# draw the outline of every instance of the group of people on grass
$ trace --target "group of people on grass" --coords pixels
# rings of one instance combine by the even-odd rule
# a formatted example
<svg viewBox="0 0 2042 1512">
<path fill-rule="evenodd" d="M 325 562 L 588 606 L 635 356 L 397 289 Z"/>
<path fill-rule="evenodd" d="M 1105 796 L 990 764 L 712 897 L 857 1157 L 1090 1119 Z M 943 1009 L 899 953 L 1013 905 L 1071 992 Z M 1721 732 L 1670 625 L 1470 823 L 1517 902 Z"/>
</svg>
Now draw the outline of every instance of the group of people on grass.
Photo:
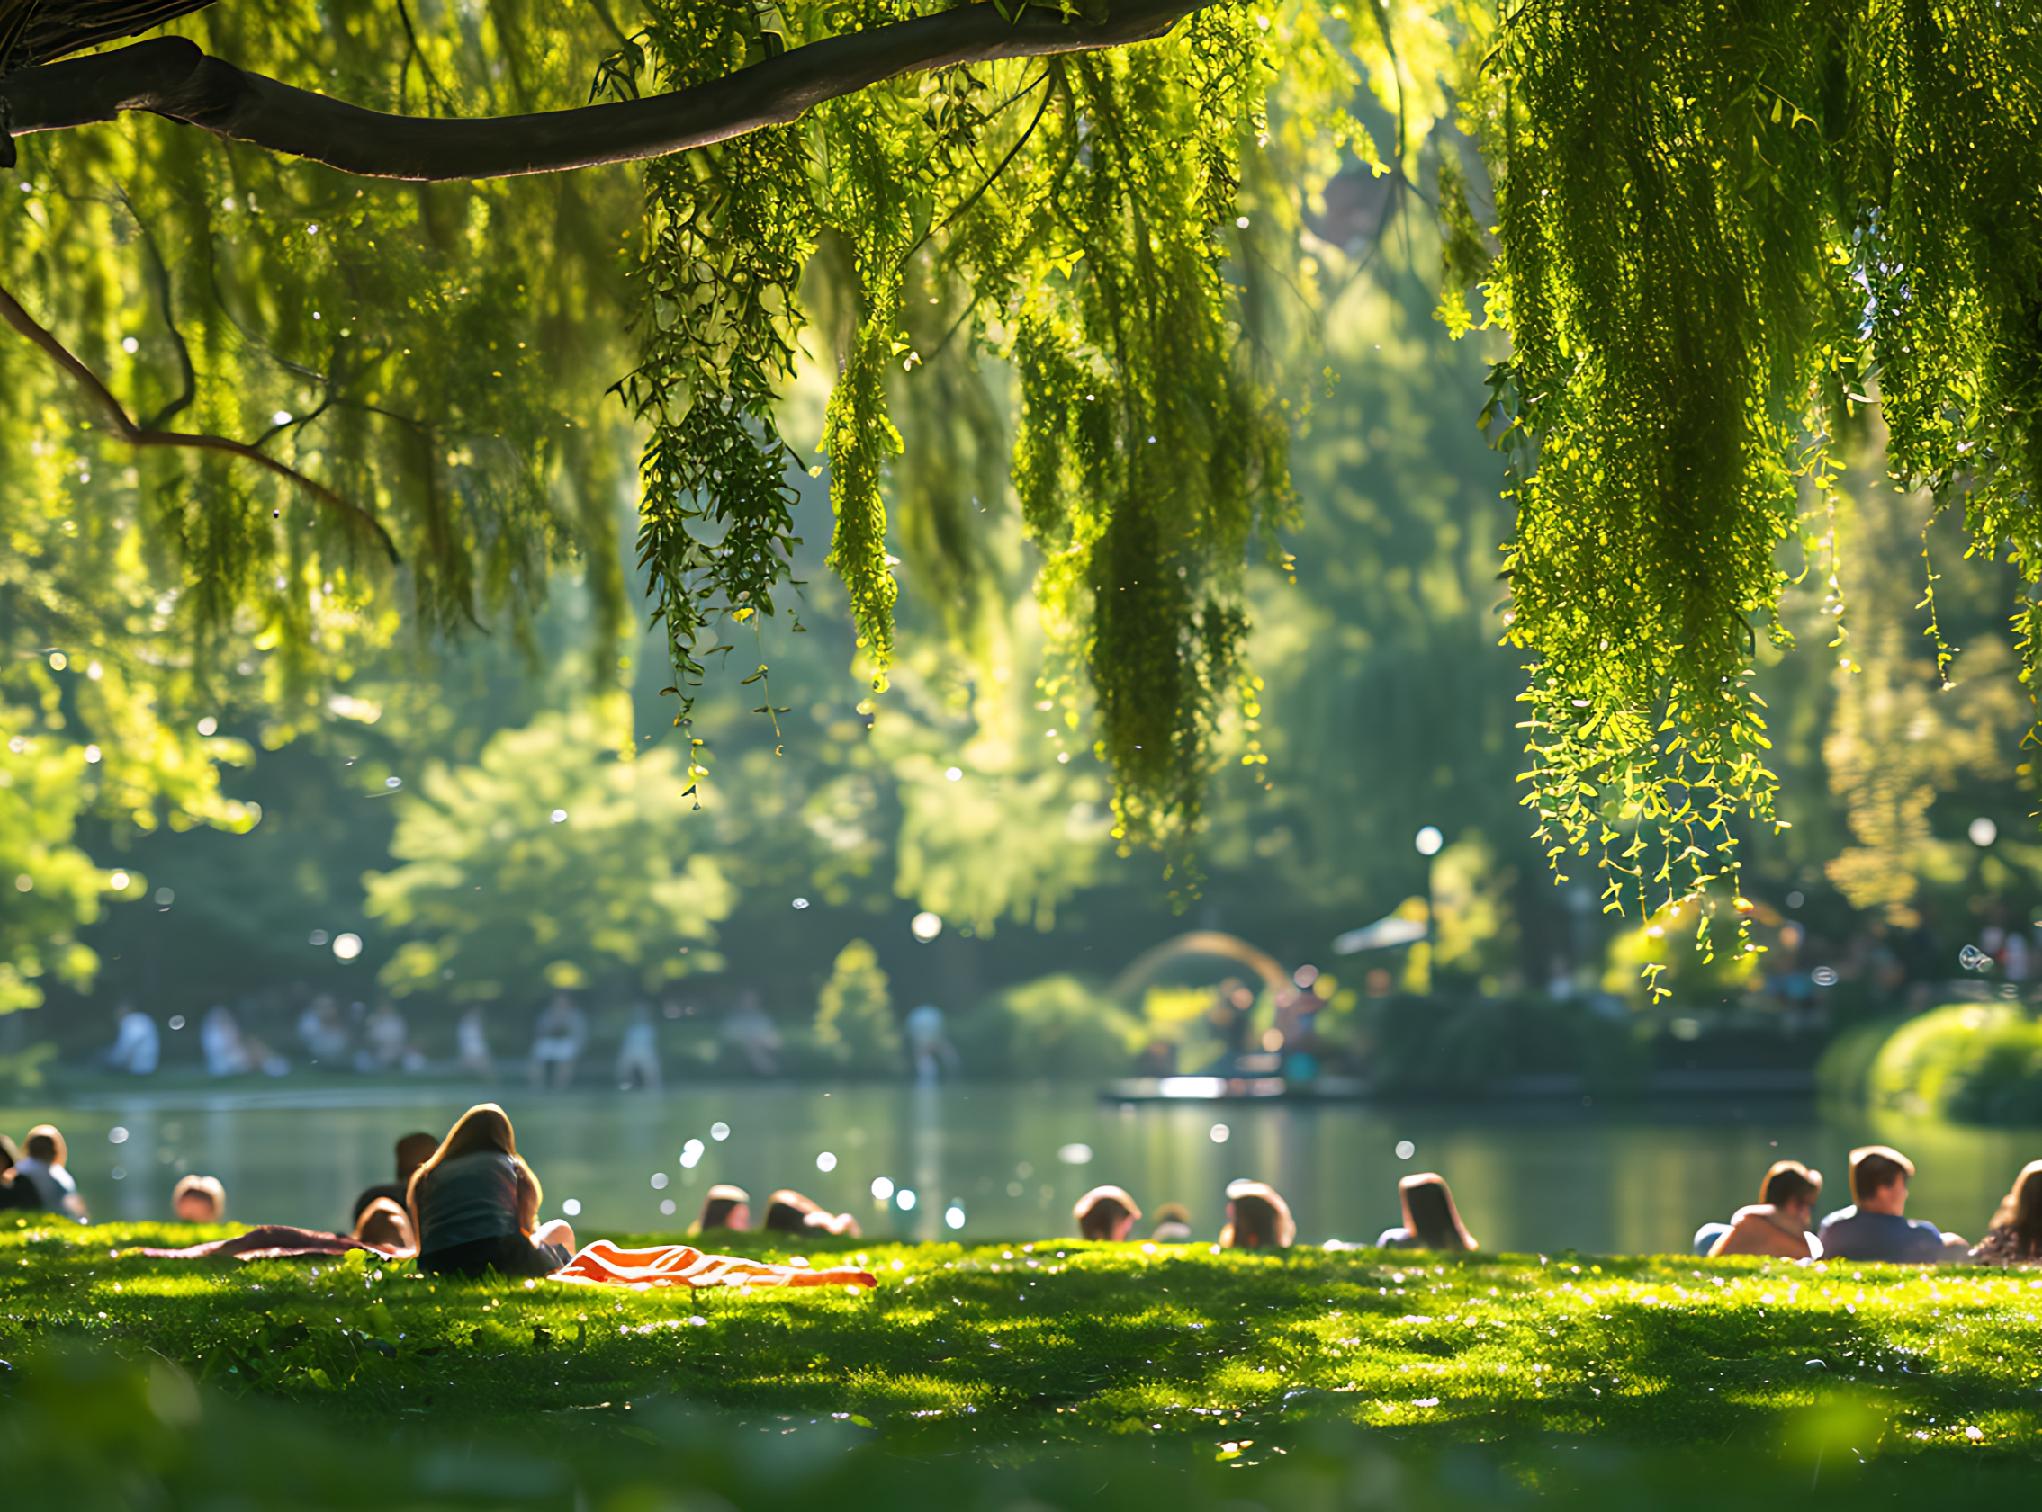
<svg viewBox="0 0 2042 1512">
<path fill-rule="evenodd" d="M 566 1220 L 539 1221 L 543 1192 L 538 1178 L 518 1151 L 514 1129 L 502 1107 L 489 1102 L 469 1108 L 443 1138 L 416 1131 L 397 1140 L 395 1180 L 370 1186 L 356 1198 L 345 1233 L 264 1224 L 222 1241 L 144 1253 L 192 1258 L 337 1254 L 363 1249 L 387 1258 L 412 1258 L 426 1274 L 537 1276 L 558 1273 L 576 1254 L 575 1234 Z M 1915 1166 L 1895 1148 L 1874 1145 L 1850 1152 L 1851 1204 L 1816 1221 L 1823 1176 L 1798 1160 L 1778 1160 L 1767 1170 L 1757 1202 L 1697 1231 L 1696 1254 L 1898 1262 L 2042 1263 L 2042 1159 L 2024 1166 L 1977 1245 L 1904 1213 Z M 66 1165 L 65 1138 L 53 1125 L 31 1129 L 19 1148 L 0 1134 L 0 1209 L 48 1210 L 84 1222 L 90 1216 Z M 1448 1252 L 1477 1250 L 1445 1178 L 1429 1171 L 1403 1177 L 1398 1188 L 1401 1222 L 1378 1235 L 1376 1247 Z M 1285 1197 L 1261 1181 L 1230 1183 L 1218 1243 L 1228 1249 L 1288 1249 L 1296 1243 L 1297 1225 Z M 797 1190 L 772 1191 L 761 1210 L 760 1233 L 858 1237 L 856 1218 L 828 1210 Z M 1078 1199 L 1072 1218 L 1083 1239 L 1120 1244 L 1136 1238 L 1143 1210 L 1125 1187 L 1101 1184 Z M 754 1201 L 743 1188 L 722 1183 L 709 1189 L 691 1234 L 735 1234 L 753 1229 Z M 227 1194 L 217 1178 L 193 1174 L 178 1180 L 171 1199 L 178 1220 L 206 1224 L 225 1218 Z M 1174 1202 L 1157 1209 L 1148 1238 L 1153 1242 L 1185 1242 L 1193 1237 L 1188 1210 Z M 1327 1249 L 1358 1248 L 1336 1238 Z"/>
</svg>

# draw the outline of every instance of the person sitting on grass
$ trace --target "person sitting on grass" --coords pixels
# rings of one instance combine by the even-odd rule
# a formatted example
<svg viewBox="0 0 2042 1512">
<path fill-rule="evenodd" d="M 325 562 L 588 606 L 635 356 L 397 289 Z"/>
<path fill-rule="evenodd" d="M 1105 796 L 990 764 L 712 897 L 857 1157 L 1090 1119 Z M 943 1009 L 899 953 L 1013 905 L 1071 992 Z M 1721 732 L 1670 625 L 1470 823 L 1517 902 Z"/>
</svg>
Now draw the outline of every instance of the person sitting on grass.
<svg viewBox="0 0 2042 1512">
<path fill-rule="evenodd" d="M 842 1237 L 860 1237 L 860 1227 L 851 1213 L 830 1213 L 806 1195 L 790 1189 L 782 1189 L 772 1193 L 768 1200 L 762 1227 L 764 1231 L 794 1234 L 824 1233 Z"/>
<path fill-rule="evenodd" d="M 1261 1248 L 1288 1249 L 1296 1238 L 1296 1226 L 1285 1199 L 1271 1187 L 1258 1181 L 1237 1180 L 1227 1187 L 1226 1222 L 1219 1237 L 1221 1248 Z"/>
<path fill-rule="evenodd" d="M 18 1149 L 6 1135 L 0 1133 L 0 1211 L 40 1211 L 42 1206 L 39 1192 L 32 1182 L 17 1175 Z"/>
<path fill-rule="evenodd" d="M 501 1106 L 487 1102 L 470 1108 L 455 1124 L 437 1150 L 412 1177 L 407 1205 L 418 1240 L 418 1268 L 427 1273 L 478 1277 L 491 1270 L 508 1277 L 544 1276 L 566 1264 L 577 1248 L 571 1227 L 564 1220 L 537 1223 L 543 1191 L 537 1176 L 518 1154 L 513 1126 Z"/>
<path fill-rule="evenodd" d="M 1405 1176 L 1398 1185 L 1403 1224 L 1384 1231 L 1378 1238 L 1378 1247 L 1447 1251 L 1473 1251 L 1479 1247 L 1463 1223 L 1448 1184 L 1440 1174 L 1427 1172 Z"/>
<path fill-rule="evenodd" d="M 394 1257 L 407 1257 L 416 1253 L 416 1237 L 409 1215 L 402 1206 L 386 1197 L 376 1197 L 362 1211 L 356 1221 L 352 1237 L 363 1245 Z"/>
<path fill-rule="evenodd" d="M 1814 1209 L 1822 1188 L 1822 1174 L 1797 1160 L 1783 1159 L 1770 1165 L 1761 1186 L 1760 1202 L 1737 1210 L 1729 1224 L 1709 1226 L 1719 1230 L 1702 1253 L 1713 1256 L 1765 1256 L 1790 1259 L 1817 1259 L 1823 1254 L 1822 1241 L 1811 1231 L 1815 1220 Z"/>
<path fill-rule="evenodd" d="M 190 1174 L 179 1179 L 173 1190 L 172 1206 L 176 1221 L 192 1223 L 217 1223 L 223 1220 L 226 1198 L 223 1185 L 216 1177 Z"/>
<path fill-rule="evenodd" d="M 741 1232 L 750 1228 L 752 1219 L 749 1194 L 744 1188 L 729 1184 L 716 1184 L 707 1192 L 700 1214 L 689 1232 L 697 1235 L 712 1231 Z"/>
<path fill-rule="evenodd" d="M 2001 1203 L 1988 1232 L 1970 1252 L 1969 1258 L 1980 1263 L 2002 1265 L 2034 1265 L 2042 1262 L 2042 1159 L 2026 1164 Z"/>
<path fill-rule="evenodd" d="M 1156 1210 L 1154 1216 L 1157 1221 L 1150 1237 L 1153 1242 L 1189 1242 L 1193 1237 L 1190 1212 L 1184 1205 L 1172 1202 L 1164 1204 Z"/>
<path fill-rule="evenodd" d="M 1135 1223 L 1141 1218 L 1141 1211 L 1132 1196 L 1122 1187 L 1102 1184 L 1083 1195 L 1075 1205 L 1073 1215 L 1081 1237 L 1090 1241 L 1122 1242 L 1128 1239 Z"/>
<path fill-rule="evenodd" d="M 396 1181 L 368 1186 L 356 1197 L 351 1211 L 350 1222 L 357 1223 L 371 1203 L 380 1198 L 389 1200 L 401 1208 L 407 1203 L 410 1180 L 419 1168 L 432 1156 L 439 1146 L 439 1138 L 427 1132 L 417 1131 L 400 1136 L 395 1146 Z"/>
<path fill-rule="evenodd" d="M 66 1166 L 67 1148 L 63 1135 L 53 1124 L 42 1124 L 30 1129 L 24 1143 L 22 1156 L 14 1166 L 15 1180 L 27 1180 L 38 1193 L 40 1206 L 47 1211 L 62 1212 L 82 1223 L 90 1221 L 87 1209 Z"/>
<path fill-rule="evenodd" d="M 1903 1216 L 1914 1167 L 1905 1155 L 1888 1146 L 1865 1146 L 1850 1152 L 1850 1183 L 1854 1204 L 1824 1218 L 1818 1236 L 1824 1258 L 1902 1263 L 1934 1263 L 1950 1257 L 1950 1248 L 1963 1242 L 1923 1220 L 1909 1220 Z"/>
</svg>

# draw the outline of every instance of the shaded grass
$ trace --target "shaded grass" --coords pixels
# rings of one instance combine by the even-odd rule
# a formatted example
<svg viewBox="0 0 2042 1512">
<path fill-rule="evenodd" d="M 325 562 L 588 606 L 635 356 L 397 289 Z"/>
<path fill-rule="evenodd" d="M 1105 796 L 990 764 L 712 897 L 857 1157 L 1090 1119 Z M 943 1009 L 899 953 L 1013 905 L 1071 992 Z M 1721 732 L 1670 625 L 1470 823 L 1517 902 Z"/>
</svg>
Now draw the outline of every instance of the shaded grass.
<svg viewBox="0 0 2042 1512">
<path fill-rule="evenodd" d="M 312 1405 L 338 1427 L 492 1434 L 511 1424 L 527 1452 L 632 1438 L 661 1413 L 712 1411 L 746 1423 L 866 1435 L 911 1456 L 970 1451 L 1005 1461 L 1130 1439 L 1192 1451 L 1201 1459 L 1264 1460 L 1330 1431 L 1426 1455 L 1476 1443 L 1530 1466 L 1568 1449 L 1786 1451 L 1812 1435 L 1844 1456 L 2042 1469 L 2042 1273 L 1658 1258 L 1414 1257 L 1371 1252 L 1218 1255 L 1205 1246 L 819 1244 L 805 1253 L 852 1255 L 882 1277 L 876 1294 L 654 1291 L 419 1277 L 406 1265 L 286 1262 L 204 1264 L 111 1257 L 111 1249 L 229 1230 L 0 1223 L 0 1358 L 46 1358 L 66 1344 L 169 1369 L 230 1397 Z M 780 1259 L 787 1254 L 753 1236 L 728 1236 L 732 1248 Z"/>
</svg>

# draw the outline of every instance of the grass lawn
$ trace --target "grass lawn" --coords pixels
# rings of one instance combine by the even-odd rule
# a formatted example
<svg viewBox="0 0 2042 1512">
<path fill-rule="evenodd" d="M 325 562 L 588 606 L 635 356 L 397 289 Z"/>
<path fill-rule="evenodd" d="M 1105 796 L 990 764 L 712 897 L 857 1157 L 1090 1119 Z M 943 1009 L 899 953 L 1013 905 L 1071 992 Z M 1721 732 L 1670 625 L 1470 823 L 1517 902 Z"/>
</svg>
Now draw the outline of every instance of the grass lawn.
<svg viewBox="0 0 2042 1512">
<path fill-rule="evenodd" d="M 142 1428 L 175 1446 L 178 1422 L 207 1422 L 207 1442 L 263 1446 L 226 1457 L 249 1474 L 277 1445 L 293 1445 L 277 1473 L 357 1463 L 361 1442 L 462 1505 L 469 1472 L 496 1474 L 483 1504 L 522 1490 L 630 1507 L 634 1473 L 665 1487 L 680 1464 L 737 1506 L 773 1503 L 775 1464 L 808 1464 L 819 1477 L 874 1458 L 856 1483 L 876 1496 L 905 1465 L 926 1476 L 1094 1474 L 1116 1486 L 1132 1466 L 1188 1477 L 1178 1499 L 1198 1506 L 1209 1468 L 1303 1477 L 1315 1464 L 1347 1486 L 1357 1465 L 1382 1464 L 1414 1505 L 1468 1480 L 1472 1505 L 1586 1475 L 1579 1497 L 1662 1484 L 1668 1506 L 1698 1482 L 1686 1465 L 1744 1462 L 1881 1494 L 1923 1482 L 2042 1480 L 2042 1273 L 1699 1260 L 1488 1257 L 1413 1262 L 1381 1253 L 1214 1254 L 1207 1246 L 829 1244 L 882 1277 L 874 1294 L 673 1292 L 423 1279 L 405 1266 L 293 1262 L 209 1263 L 112 1259 L 110 1249 L 229 1232 L 8 1221 L 0 1235 L 0 1463 L 60 1469 L 76 1493 L 116 1459 L 152 1464 Z M 173 1503 L 265 1499 L 206 1454 L 160 1472 L 197 1477 Z M 131 1403 L 102 1430 L 90 1427 L 107 1401 Z M 52 1459 L 54 1441 L 76 1439 L 79 1461 Z M 785 1256 L 747 1235 L 741 1252 Z M 865 1493 L 827 1492 L 848 1508 Z"/>
</svg>

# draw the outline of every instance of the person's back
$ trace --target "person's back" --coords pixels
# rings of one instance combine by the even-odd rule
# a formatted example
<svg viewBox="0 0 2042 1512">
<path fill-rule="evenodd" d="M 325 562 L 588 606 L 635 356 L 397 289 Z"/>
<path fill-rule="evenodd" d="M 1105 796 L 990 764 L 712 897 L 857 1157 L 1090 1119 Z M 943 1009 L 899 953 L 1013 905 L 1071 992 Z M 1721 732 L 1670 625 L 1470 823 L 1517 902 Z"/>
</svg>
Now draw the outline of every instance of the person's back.
<svg viewBox="0 0 2042 1512">
<path fill-rule="evenodd" d="M 403 1209 L 407 1203 L 411 1178 L 416 1172 L 437 1150 L 439 1141 L 435 1136 L 420 1130 L 401 1136 L 395 1146 L 395 1162 L 396 1178 L 394 1182 L 373 1184 L 357 1195 L 351 1210 L 350 1223 L 358 1222 L 367 1208 L 378 1199 L 387 1199 Z"/>
<path fill-rule="evenodd" d="M 1772 1163 L 1762 1182 L 1759 1203 L 1739 1209 L 1728 1225 L 1708 1225 L 1715 1231 L 1708 1244 L 1697 1247 L 1705 1255 L 1747 1256 L 1798 1259 L 1820 1257 L 1822 1244 L 1809 1230 L 1814 1221 L 1814 1207 L 1822 1188 L 1822 1173 L 1797 1160 L 1785 1158 Z"/>
<path fill-rule="evenodd" d="M 516 1162 L 508 1154 L 495 1150 L 478 1150 L 453 1157 L 434 1167 L 415 1183 L 411 1193 L 421 1254 L 427 1255 L 482 1241 L 516 1237 L 521 1234 L 519 1180 Z"/>
<path fill-rule="evenodd" d="M 26 1181 L 35 1190 L 41 1209 L 65 1213 L 81 1222 L 86 1221 L 87 1213 L 75 1182 L 65 1165 L 67 1151 L 61 1135 L 53 1126 L 40 1125 L 30 1131 L 24 1142 L 22 1158 L 14 1166 L 15 1181 Z"/>
<path fill-rule="evenodd" d="M 1850 1180 L 1854 1204 L 1824 1218 L 1819 1233 L 1824 1258 L 1901 1263 L 1934 1263 L 1949 1253 L 1946 1239 L 1934 1223 L 1904 1218 L 1904 1209 L 1914 1168 L 1905 1156 L 1887 1146 L 1868 1146 L 1851 1153 Z"/>
</svg>

